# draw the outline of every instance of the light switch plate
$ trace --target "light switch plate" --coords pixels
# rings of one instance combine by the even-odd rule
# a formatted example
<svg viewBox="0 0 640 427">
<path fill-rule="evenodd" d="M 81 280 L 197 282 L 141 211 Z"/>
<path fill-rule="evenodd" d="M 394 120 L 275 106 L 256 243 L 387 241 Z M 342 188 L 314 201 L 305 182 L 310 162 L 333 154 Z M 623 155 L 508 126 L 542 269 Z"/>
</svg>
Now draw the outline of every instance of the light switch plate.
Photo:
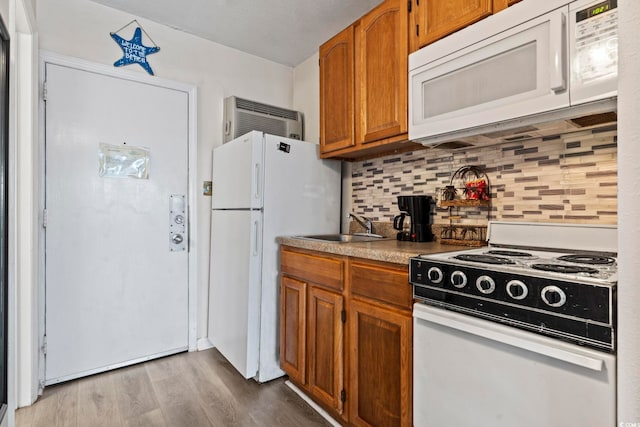
<svg viewBox="0 0 640 427">
<path fill-rule="evenodd" d="M 211 196 L 212 194 L 212 181 L 203 181 L 203 195 L 206 196 Z"/>
</svg>

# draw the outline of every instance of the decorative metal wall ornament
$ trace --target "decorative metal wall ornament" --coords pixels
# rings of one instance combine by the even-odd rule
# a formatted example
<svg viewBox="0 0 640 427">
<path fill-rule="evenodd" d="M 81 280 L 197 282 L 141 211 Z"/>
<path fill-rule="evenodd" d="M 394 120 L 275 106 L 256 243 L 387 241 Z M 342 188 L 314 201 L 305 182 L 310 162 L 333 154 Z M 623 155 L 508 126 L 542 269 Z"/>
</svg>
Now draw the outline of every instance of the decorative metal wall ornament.
<svg viewBox="0 0 640 427">
<path fill-rule="evenodd" d="M 151 75 L 155 75 L 147 59 L 147 55 L 158 52 L 160 49 L 138 22 L 137 20 L 133 20 L 118 30 L 109 34 L 113 39 L 121 48 L 123 52 L 123 57 L 114 63 L 114 67 L 118 67 L 131 64 L 138 64 Z M 127 40 L 117 34 L 117 33 L 134 23 L 138 24 L 131 39 Z M 143 31 L 146 36 L 155 46 L 144 46 L 142 40 L 142 35 Z"/>
</svg>

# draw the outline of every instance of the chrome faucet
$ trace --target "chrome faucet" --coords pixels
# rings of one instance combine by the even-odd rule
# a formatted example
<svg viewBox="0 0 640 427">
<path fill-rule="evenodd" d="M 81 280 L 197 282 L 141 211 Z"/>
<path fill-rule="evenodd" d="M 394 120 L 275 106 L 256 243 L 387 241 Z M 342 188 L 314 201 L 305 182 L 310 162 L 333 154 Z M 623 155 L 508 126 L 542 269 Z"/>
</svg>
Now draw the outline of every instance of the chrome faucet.
<svg viewBox="0 0 640 427">
<path fill-rule="evenodd" d="M 353 213 L 348 213 L 349 217 L 353 218 L 357 223 L 366 229 L 366 233 L 369 234 L 373 234 L 373 226 L 372 221 L 368 218 L 363 216 L 359 216 Z"/>
</svg>

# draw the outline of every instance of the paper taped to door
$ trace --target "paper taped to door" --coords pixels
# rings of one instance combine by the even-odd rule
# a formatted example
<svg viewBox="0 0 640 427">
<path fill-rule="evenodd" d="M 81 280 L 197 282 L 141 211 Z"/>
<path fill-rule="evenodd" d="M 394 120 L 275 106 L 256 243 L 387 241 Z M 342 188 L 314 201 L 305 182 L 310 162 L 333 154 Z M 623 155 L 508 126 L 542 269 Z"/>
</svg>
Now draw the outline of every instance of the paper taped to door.
<svg viewBox="0 0 640 427">
<path fill-rule="evenodd" d="M 99 176 L 104 177 L 126 177 L 140 179 L 149 179 L 149 160 L 150 156 L 149 149 L 143 147 L 139 147 L 122 145 L 123 146 L 103 143 L 99 143 L 99 151 L 98 155 L 99 161 Z"/>
</svg>

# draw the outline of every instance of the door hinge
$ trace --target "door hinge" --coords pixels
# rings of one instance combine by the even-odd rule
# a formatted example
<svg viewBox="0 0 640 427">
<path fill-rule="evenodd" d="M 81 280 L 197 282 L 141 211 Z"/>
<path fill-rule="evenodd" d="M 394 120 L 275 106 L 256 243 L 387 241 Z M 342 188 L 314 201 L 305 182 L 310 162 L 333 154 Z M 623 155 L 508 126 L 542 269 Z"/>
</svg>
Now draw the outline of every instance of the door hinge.
<svg viewBox="0 0 640 427">
<path fill-rule="evenodd" d="M 411 13 L 412 11 L 412 0 L 408 0 L 408 12 Z"/>
<path fill-rule="evenodd" d="M 346 323 L 346 311 L 343 309 L 341 312 L 341 319 L 342 323 Z"/>
<path fill-rule="evenodd" d="M 44 81 L 43 84 L 42 91 L 42 95 L 43 101 L 47 102 L 47 81 Z"/>
<path fill-rule="evenodd" d="M 44 335 L 41 347 L 41 351 L 43 355 L 46 355 L 47 353 L 47 337 L 48 336 Z"/>
<path fill-rule="evenodd" d="M 341 402 L 344 403 L 346 402 L 346 393 L 345 389 L 342 389 L 340 395 Z"/>
<path fill-rule="evenodd" d="M 42 227 L 46 229 L 48 224 L 48 213 L 47 209 L 43 209 L 43 222 Z"/>
</svg>

